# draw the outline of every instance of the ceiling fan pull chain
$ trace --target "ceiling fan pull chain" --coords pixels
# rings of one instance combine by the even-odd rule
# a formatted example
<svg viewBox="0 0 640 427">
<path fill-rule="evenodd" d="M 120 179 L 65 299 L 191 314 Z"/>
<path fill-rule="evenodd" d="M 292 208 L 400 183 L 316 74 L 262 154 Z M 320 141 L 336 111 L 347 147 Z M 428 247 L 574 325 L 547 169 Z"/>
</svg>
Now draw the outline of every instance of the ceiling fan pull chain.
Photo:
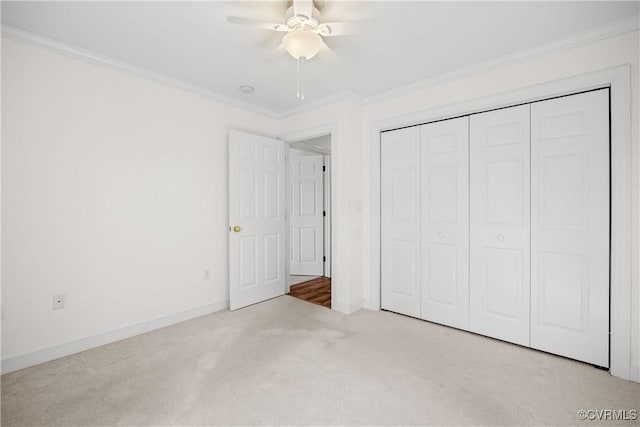
<svg viewBox="0 0 640 427">
<path fill-rule="evenodd" d="M 306 59 L 307 58 L 300 56 L 297 60 L 297 98 L 302 101 L 304 100 L 304 86 L 303 65 Z"/>
<path fill-rule="evenodd" d="M 297 98 L 300 99 L 300 58 L 298 58 L 297 61 L 297 72 L 296 76 L 297 90 Z"/>
<path fill-rule="evenodd" d="M 300 72 L 299 76 L 300 82 L 300 101 L 304 101 L 305 97 L 304 92 L 304 64 L 306 60 L 305 56 L 299 59 L 300 63 Z"/>
</svg>

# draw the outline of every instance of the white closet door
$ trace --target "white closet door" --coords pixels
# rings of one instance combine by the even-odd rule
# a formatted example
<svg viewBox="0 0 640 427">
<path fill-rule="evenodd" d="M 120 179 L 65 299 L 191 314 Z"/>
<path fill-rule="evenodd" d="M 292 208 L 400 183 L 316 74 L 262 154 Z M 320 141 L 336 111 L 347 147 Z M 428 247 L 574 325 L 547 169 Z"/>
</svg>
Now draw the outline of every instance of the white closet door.
<svg viewBox="0 0 640 427">
<path fill-rule="evenodd" d="M 324 265 L 324 218 L 323 214 L 324 204 L 323 155 L 307 155 L 297 150 L 290 150 L 290 274 L 299 275 L 323 275 Z"/>
<path fill-rule="evenodd" d="M 415 127 L 381 133 L 381 203 L 382 207 L 381 218 L 382 222 L 381 273 L 382 280 L 381 307 L 385 309 L 416 317 L 420 317 L 420 127 Z"/>
<path fill-rule="evenodd" d="M 530 143 L 529 104 L 473 115 L 470 120 L 470 331 L 524 345 L 529 345 L 530 271 Z"/>
<path fill-rule="evenodd" d="M 421 318 L 463 329 L 469 329 L 469 252 L 469 227 L 468 124 L 468 117 L 421 125 L 421 253 L 422 257 L 421 288 Z"/>
<path fill-rule="evenodd" d="M 532 231 L 531 235 L 532 267 L 531 297 L 532 301 L 531 347 L 602 366 L 608 368 L 609 294 L 609 109 L 608 89 L 591 92 L 531 104 L 532 138 Z"/>
</svg>

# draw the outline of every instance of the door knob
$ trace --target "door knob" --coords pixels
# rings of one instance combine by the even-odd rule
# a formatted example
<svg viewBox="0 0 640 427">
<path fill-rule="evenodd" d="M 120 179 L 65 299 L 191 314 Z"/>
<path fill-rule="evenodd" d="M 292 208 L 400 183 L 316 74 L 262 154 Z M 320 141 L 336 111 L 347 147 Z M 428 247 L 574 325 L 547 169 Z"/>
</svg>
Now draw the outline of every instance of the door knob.
<svg viewBox="0 0 640 427">
<path fill-rule="evenodd" d="M 241 231 L 241 228 L 237 225 L 233 227 L 233 231 L 236 232 L 236 233 Z"/>
<path fill-rule="evenodd" d="M 504 236 L 501 234 L 499 234 L 495 237 L 497 237 L 497 240 L 501 242 L 504 241 Z"/>
<path fill-rule="evenodd" d="M 438 236 L 439 238 L 443 238 L 445 237 L 445 233 L 443 232 L 438 232 Z"/>
</svg>

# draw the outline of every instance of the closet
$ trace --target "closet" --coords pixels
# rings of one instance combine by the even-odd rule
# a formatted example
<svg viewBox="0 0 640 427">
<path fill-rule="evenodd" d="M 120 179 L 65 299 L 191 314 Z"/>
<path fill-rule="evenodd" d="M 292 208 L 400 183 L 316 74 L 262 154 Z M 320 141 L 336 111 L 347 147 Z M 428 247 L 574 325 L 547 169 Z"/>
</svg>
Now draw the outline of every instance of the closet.
<svg viewBox="0 0 640 427">
<path fill-rule="evenodd" d="M 381 279 L 381 307 L 385 309 L 572 358 L 605 367 L 609 365 L 609 246 L 610 235 L 609 89 L 601 89 L 381 133 Z"/>
</svg>

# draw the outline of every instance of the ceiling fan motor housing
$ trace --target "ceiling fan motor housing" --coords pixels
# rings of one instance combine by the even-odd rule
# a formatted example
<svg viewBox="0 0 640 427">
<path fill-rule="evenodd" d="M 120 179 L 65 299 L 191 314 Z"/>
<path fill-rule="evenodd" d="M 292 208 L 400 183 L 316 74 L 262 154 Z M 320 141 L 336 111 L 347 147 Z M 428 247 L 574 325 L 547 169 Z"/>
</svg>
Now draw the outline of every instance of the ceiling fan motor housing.
<svg viewBox="0 0 640 427">
<path fill-rule="evenodd" d="M 288 8 L 286 12 L 286 24 L 290 29 L 294 29 L 300 26 L 304 26 L 308 27 L 313 30 L 316 30 L 320 24 L 321 14 L 316 6 L 316 2 L 313 2 L 312 12 L 312 16 L 306 16 L 301 14 L 295 15 L 293 3 Z"/>
</svg>

